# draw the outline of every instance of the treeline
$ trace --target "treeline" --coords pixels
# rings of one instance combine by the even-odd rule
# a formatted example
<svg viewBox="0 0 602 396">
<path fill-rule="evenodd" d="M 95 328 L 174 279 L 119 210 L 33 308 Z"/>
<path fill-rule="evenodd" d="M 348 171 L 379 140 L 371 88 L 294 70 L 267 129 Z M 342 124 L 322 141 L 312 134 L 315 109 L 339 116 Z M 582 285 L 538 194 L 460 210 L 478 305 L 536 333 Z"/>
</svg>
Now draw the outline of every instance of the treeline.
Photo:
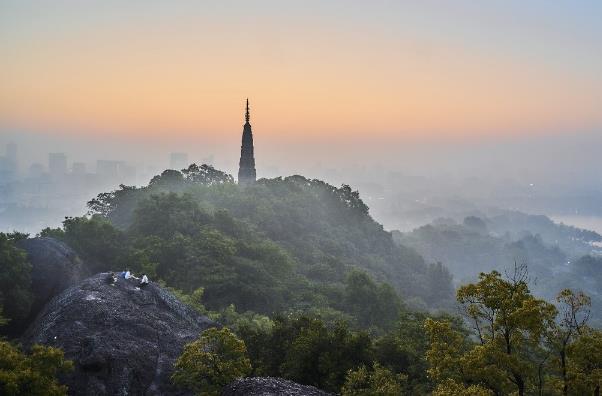
<svg viewBox="0 0 602 396">
<path fill-rule="evenodd" d="M 535 297 L 529 291 L 527 268 L 518 266 L 510 276 L 505 277 L 495 271 L 481 274 L 478 282 L 462 286 L 457 293 L 457 303 L 464 317 L 439 316 L 403 311 L 394 328 L 381 335 L 350 329 L 343 321 L 328 322 L 319 317 L 307 315 L 277 316 L 263 323 L 244 317 L 228 323 L 229 329 L 207 331 L 197 342 L 187 346 L 177 365 L 176 383 L 193 390 L 213 390 L 217 393 L 221 387 L 238 376 L 278 376 L 347 396 L 356 395 L 382 395 L 486 396 L 503 395 L 599 395 L 602 382 L 602 331 L 588 326 L 590 299 L 585 294 L 565 289 L 558 294 L 556 306 Z"/>
</svg>

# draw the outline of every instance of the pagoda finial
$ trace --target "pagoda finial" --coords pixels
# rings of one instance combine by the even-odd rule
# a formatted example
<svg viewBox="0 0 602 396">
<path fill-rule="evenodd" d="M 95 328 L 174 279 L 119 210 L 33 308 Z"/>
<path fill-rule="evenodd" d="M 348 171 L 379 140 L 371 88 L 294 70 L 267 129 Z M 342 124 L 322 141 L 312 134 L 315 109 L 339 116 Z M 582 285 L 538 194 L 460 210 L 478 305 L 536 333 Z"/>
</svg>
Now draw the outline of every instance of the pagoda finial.
<svg viewBox="0 0 602 396">
<path fill-rule="evenodd" d="M 250 116 L 249 111 L 249 101 L 247 97 L 246 102 L 246 113 L 245 115 L 246 123 L 249 123 Z"/>
</svg>

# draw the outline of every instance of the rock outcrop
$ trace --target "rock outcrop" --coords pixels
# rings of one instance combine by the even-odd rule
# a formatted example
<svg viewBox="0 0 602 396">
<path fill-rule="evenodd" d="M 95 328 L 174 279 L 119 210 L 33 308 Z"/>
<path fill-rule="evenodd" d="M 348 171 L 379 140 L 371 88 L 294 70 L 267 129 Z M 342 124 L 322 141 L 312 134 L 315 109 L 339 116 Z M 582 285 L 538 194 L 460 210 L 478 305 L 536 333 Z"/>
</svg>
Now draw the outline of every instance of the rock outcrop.
<svg viewBox="0 0 602 396">
<path fill-rule="evenodd" d="M 20 240 L 16 245 L 26 252 L 28 260 L 32 264 L 31 279 L 31 288 L 34 298 L 29 314 L 24 320 L 16 321 L 11 321 L 5 330 L 10 336 L 19 336 L 36 317 L 43 308 L 52 298 L 89 275 L 85 270 L 82 262 L 76 253 L 67 244 L 52 238 L 32 238 Z"/>
<path fill-rule="evenodd" d="M 312 386 L 301 385 L 291 381 L 280 378 L 268 377 L 250 377 L 237 380 L 225 387 L 222 392 L 222 396 L 326 396 L 333 395 Z"/>
<path fill-rule="evenodd" d="M 54 298 L 42 311 L 26 332 L 23 339 L 26 345 L 37 343 L 58 347 L 64 350 L 66 357 L 75 362 L 75 370 L 61 380 L 69 386 L 69 393 L 77 395 L 166 395 L 186 394 L 172 386 L 170 381 L 173 365 L 186 343 L 193 341 L 204 330 L 217 324 L 180 302 L 170 293 L 152 283 L 140 289 L 137 280 L 120 278 L 114 285 L 108 281 L 109 274 L 103 273 L 89 278 L 66 290 Z"/>
</svg>

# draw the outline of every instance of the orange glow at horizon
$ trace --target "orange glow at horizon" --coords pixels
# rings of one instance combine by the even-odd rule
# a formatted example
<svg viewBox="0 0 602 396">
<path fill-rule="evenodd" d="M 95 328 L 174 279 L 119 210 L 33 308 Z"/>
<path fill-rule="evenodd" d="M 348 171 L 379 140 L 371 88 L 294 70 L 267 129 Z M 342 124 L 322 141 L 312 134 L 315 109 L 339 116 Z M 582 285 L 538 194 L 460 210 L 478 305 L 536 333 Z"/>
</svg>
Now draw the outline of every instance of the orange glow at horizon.
<svg viewBox="0 0 602 396">
<path fill-rule="evenodd" d="M 288 134 L 312 135 L 370 134 L 383 137 L 414 136 L 449 136 L 466 134 L 509 133 L 520 130 L 549 130 L 602 127 L 602 85 L 559 67 L 544 68 L 501 55 L 476 51 L 457 45 L 434 46 L 429 40 L 407 40 L 382 34 L 368 37 L 360 31 L 341 31 L 318 25 L 309 30 L 296 27 L 281 28 L 280 37 L 271 29 L 256 27 L 251 38 L 218 23 L 207 22 L 200 28 L 184 23 L 177 32 L 172 24 L 147 28 L 118 26 L 106 31 L 84 31 L 78 36 L 59 34 L 21 38 L 18 43 L 0 42 L 3 58 L 0 80 L 0 126 L 43 128 L 50 126 L 88 133 L 95 130 L 122 131 L 135 135 L 171 133 L 186 136 L 202 131 L 215 134 L 238 132 L 242 124 L 244 99 L 251 98 L 251 124 L 261 126 L 261 134 L 265 136 Z"/>
</svg>

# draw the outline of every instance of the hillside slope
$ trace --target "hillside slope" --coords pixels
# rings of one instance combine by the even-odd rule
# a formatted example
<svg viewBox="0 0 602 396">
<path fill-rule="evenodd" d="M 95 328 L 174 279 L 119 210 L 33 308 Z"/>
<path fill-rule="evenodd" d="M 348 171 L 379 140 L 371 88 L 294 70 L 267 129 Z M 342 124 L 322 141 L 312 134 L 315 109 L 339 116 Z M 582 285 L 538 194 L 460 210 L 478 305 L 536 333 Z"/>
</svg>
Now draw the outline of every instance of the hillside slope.
<svg viewBox="0 0 602 396">
<path fill-rule="evenodd" d="M 204 300 L 210 309 L 218 309 L 234 303 L 239 309 L 265 313 L 288 310 L 304 310 L 316 308 L 352 313 L 351 301 L 350 276 L 360 271 L 369 275 L 376 283 L 365 284 L 374 301 L 373 311 L 395 305 L 395 293 L 421 307 L 446 307 L 453 295 L 450 276 L 441 265 L 429 265 L 413 250 L 395 244 L 390 233 L 370 217 L 367 207 L 357 193 L 348 186 L 337 188 L 318 180 L 310 180 L 300 176 L 261 180 L 244 189 L 233 183 L 232 177 L 205 165 L 201 167 L 192 166 L 182 172 L 169 170 L 151 180 L 148 186 L 139 188 L 123 186 L 118 190 L 100 195 L 89 204 L 93 218 L 67 219 L 63 230 L 45 230 L 43 234 L 62 238 L 95 267 L 95 271 L 126 268 L 146 272 L 187 293 L 203 286 L 205 293 Z M 372 312 L 373 317 L 396 315 L 395 312 Z"/>
</svg>

